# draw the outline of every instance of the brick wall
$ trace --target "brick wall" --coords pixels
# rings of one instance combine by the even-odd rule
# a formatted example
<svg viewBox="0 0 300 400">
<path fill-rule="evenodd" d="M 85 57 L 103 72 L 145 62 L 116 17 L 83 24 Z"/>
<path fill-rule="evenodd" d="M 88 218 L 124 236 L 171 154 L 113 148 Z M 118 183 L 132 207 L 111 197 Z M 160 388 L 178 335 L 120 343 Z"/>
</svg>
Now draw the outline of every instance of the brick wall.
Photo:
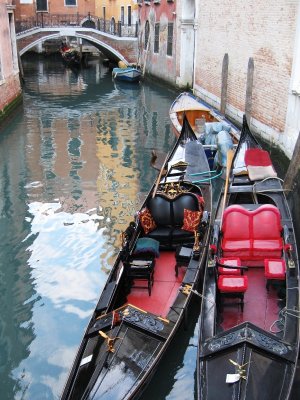
<svg viewBox="0 0 300 400">
<path fill-rule="evenodd" d="M 248 59 L 253 56 L 254 62 L 254 73 L 252 115 L 260 124 L 260 129 L 264 124 L 276 134 L 284 131 L 286 118 L 288 95 L 292 66 L 298 4 L 298 0 L 258 0 L 254 1 L 226 0 L 218 1 L 199 0 L 199 15 L 197 35 L 195 86 L 196 93 L 205 98 L 215 105 L 220 104 L 222 63 L 225 52 L 229 54 L 228 99 L 228 105 L 227 112 L 240 121 L 245 105 Z"/>
</svg>

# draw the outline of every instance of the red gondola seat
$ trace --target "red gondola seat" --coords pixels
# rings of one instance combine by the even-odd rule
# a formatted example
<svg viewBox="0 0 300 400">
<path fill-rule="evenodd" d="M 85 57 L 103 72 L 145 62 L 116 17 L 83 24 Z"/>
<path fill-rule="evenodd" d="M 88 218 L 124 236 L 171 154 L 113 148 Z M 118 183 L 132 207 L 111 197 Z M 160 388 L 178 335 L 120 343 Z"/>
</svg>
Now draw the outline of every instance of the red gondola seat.
<svg viewBox="0 0 300 400">
<path fill-rule="evenodd" d="M 234 275 L 219 275 L 217 283 L 218 289 L 219 304 L 223 299 L 225 297 L 236 298 L 240 299 L 241 310 L 243 311 L 244 305 L 244 294 L 248 287 L 248 277 L 243 275 L 238 276 Z"/>
<path fill-rule="evenodd" d="M 276 282 L 281 281 L 285 282 L 286 276 L 286 264 L 284 259 L 266 259 L 264 260 L 265 272 L 265 276 L 267 281 L 266 286 L 267 290 L 269 290 L 269 288 L 270 284 Z"/>
<path fill-rule="evenodd" d="M 259 207 L 255 210 L 249 211 L 239 205 L 233 205 L 228 207 L 225 211 L 223 216 L 222 235 L 223 235 L 221 244 L 223 257 L 239 257 L 243 262 L 251 261 L 250 265 L 263 265 L 264 258 L 281 258 L 283 247 L 282 228 L 279 209 L 273 205 L 266 204 Z"/>
<path fill-rule="evenodd" d="M 237 268 L 227 268 L 219 265 L 218 268 L 218 273 L 221 275 L 241 275 L 241 269 Z M 231 267 L 237 266 L 238 267 L 242 266 L 241 265 L 241 261 L 240 258 L 221 258 L 219 262 L 220 262 L 221 265 L 227 265 Z"/>
</svg>

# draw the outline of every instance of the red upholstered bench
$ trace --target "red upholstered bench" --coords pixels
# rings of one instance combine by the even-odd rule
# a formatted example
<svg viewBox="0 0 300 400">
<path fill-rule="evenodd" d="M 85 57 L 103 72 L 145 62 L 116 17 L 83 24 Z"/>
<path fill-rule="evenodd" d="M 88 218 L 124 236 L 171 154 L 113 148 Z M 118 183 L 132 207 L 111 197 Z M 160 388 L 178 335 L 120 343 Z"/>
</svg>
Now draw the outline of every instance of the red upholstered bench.
<svg viewBox="0 0 300 400">
<path fill-rule="evenodd" d="M 241 275 L 241 269 L 235 268 L 227 268 L 222 266 L 218 266 L 218 273 L 221 275 Z M 236 266 L 241 266 L 241 260 L 238 258 L 221 258 L 220 261 L 219 261 L 221 265 Z"/>
<path fill-rule="evenodd" d="M 281 258 L 283 249 L 282 227 L 281 222 L 280 213 L 277 207 L 267 204 L 259 207 L 255 210 L 249 211 L 239 205 L 233 205 L 228 207 L 224 212 L 222 230 L 223 235 L 221 244 L 223 257 L 227 258 L 232 257 L 237 257 L 241 259 L 244 264 L 251 266 L 259 266 L 263 265 L 263 260 L 267 258 Z"/>
<path fill-rule="evenodd" d="M 265 271 L 265 275 L 267 282 L 266 287 L 268 291 L 269 289 L 270 284 L 279 281 L 284 281 L 285 283 L 286 275 L 286 264 L 284 259 L 265 259 L 264 261 Z"/>
<path fill-rule="evenodd" d="M 217 284 L 219 293 L 218 294 L 219 298 L 222 299 L 222 297 L 232 297 L 236 298 L 236 297 L 240 299 L 241 310 L 243 311 L 244 299 L 244 294 L 248 287 L 248 280 L 247 276 L 239 275 L 241 276 L 231 275 L 219 275 Z"/>
</svg>

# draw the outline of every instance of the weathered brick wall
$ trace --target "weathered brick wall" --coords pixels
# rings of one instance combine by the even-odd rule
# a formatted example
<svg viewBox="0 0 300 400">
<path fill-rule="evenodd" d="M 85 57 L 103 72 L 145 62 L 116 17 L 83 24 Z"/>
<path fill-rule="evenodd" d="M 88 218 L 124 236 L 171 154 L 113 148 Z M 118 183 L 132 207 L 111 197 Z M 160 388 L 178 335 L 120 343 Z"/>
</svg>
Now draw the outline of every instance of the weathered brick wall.
<svg viewBox="0 0 300 400">
<path fill-rule="evenodd" d="M 9 107 L 12 102 L 21 94 L 20 82 L 18 73 L 15 75 L 11 75 L 7 77 L 5 81 L 1 84 L 0 85 L 0 119 L 1 121 L 2 113 L 6 111 L 7 107 Z"/>
<path fill-rule="evenodd" d="M 253 118 L 274 131 L 283 132 L 286 118 L 288 92 L 293 58 L 298 0 L 253 0 L 249 1 L 231 0 L 217 0 L 213 2 L 206 0 L 199 0 L 199 15 L 197 36 L 195 87 L 197 93 L 215 105 L 220 103 L 222 62 L 225 53 L 229 54 L 228 105 L 227 111 L 239 120 L 245 108 L 248 57 L 254 57 L 254 77 L 252 114 Z"/>
</svg>

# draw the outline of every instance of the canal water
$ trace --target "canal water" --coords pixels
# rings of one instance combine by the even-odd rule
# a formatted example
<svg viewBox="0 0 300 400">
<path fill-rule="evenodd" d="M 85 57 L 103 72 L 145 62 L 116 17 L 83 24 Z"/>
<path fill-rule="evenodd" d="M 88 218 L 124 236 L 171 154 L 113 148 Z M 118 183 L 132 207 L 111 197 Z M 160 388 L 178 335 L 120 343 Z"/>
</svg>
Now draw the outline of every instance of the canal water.
<svg viewBox="0 0 300 400">
<path fill-rule="evenodd" d="M 1 400 L 50 400 L 59 398 L 84 330 L 104 285 L 120 244 L 120 233 L 128 224 L 150 188 L 158 172 L 150 167 L 151 151 L 156 150 L 160 162 L 174 142 L 167 110 L 177 94 L 166 87 L 146 82 L 139 85 L 116 84 L 112 79 L 111 72 L 97 60 L 90 62 L 89 67 L 77 72 L 65 68 L 59 59 L 26 57 L 23 61 L 24 75 L 24 105 L 1 131 L 0 140 L 0 213 L 0 364 Z M 189 316 L 186 329 L 181 329 L 144 395 L 143 400 L 177 399 L 189 400 L 194 398 L 199 300 L 195 298 Z"/>
</svg>

